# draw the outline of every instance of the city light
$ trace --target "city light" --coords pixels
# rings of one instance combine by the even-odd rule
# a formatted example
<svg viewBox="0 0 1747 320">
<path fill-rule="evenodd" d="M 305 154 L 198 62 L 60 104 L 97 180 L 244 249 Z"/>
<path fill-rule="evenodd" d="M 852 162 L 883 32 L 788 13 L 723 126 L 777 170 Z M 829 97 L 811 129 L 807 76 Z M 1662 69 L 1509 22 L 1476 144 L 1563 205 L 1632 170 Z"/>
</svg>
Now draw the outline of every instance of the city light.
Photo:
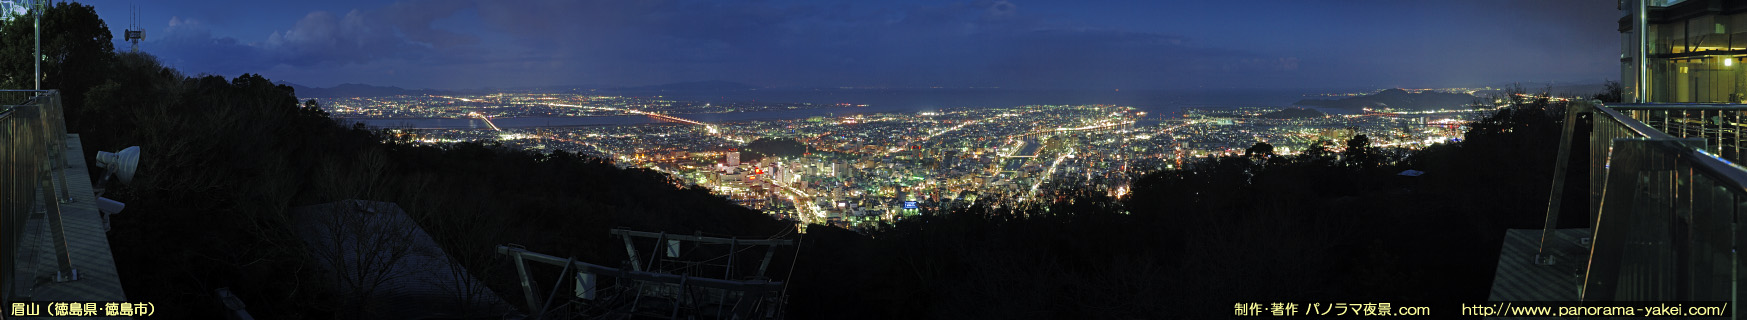
<svg viewBox="0 0 1747 320">
<path fill-rule="evenodd" d="M 729 112 L 731 106 L 597 95 L 531 95 L 507 93 L 481 96 L 433 96 L 353 98 L 326 105 L 330 108 L 368 117 L 379 114 L 407 118 L 466 118 L 485 124 L 476 128 L 426 129 L 399 127 L 394 136 L 409 137 L 422 144 L 446 144 L 469 141 L 495 141 L 507 147 L 548 152 L 560 150 L 602 157 L 623 168 L 647 168 L 676 178 L 676 186 L 698 185 L 740 203 L 804 223 L 848 223 L 854 221 L 903 219 L 900 210 L 924 210 L 967 205 L 980 194 L 992 206 L 1051 200 L 1037 197 L 1059 186 L 1086 186 L 1123 198 L 1132 192 L 1126 172 L 1182 169 L 1196 157 L 1240 155 L 1251 145 L 1262 140 L 1275 145 L 1275 154 L 1292 156 L 1308 148 L 1309 141 L 1336 141 L 1330 152 L 1340 152 L 1339 142 L 1359 133 L 1371 136 L 1374 146 L 1413 149 L 1458 138 L 1467 122 L 1481 114 L 1470 109 L 1420 110 L 1371 110 L 1355 116 L 1273 120 L 1254 118 L 1278 108 L 1186 109 L 1182 117 L 1147 120 L 1158 125 L 1140 126 L 1142 112 L 1130 107 L 1102 105 L 1039 105 L 1004 108 L 950 109 L 912 113 L 859 113 L 855 116 L 706 123 L 673 115 L 682 112 Z M 637 116 L 667 124 L 639 125 L 505 127 L 504 119 L 523 117 L 607 117 Z M 729 151 L 748 153 L 749 141 L 761 138 L 791 140 L 807 148 L 805 152 L 728 164 Z"/>
</svg>

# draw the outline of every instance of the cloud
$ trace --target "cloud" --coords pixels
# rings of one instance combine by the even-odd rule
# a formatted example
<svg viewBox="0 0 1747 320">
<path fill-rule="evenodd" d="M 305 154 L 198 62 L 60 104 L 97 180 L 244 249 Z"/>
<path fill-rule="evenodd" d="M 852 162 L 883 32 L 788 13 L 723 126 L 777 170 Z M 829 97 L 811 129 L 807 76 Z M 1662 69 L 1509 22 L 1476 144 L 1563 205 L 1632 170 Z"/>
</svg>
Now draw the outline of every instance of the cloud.
<svg viewBox="0 0 1747 320">
<path fill-rule="evenodd" d="M 1025 15 L 1012 2 L 1002 1 L 939 4 L 870 11 L 811 5 L 777 6 L 761 2 L 727 4 L 708 2 L 606 2 L 530 1 L 514 6 L 479 6 L 481 18 L 542 58 L 571 59 L 583 64 L 638 64 L 642 70 L 603 67 L 588 69 L 607 82 L 644 82 L 679 81 L 674 76 L 697 76 L 782 85 L 801 85 L 824 82 L 851 85 L 886 85 L 909 86 L 948 85 L 1072 86 L 1101 85 L 1087 79 L 1118 80 L 1122 82 L 1160 82 L 1134 70 L 1189 72 L 1237 70 L 1244 71 L 1295 71 L 1295 58 L 1191 47 L 1187 37 L 1153 32 L 1134 32 L 1056 23 Z"/>
<path fill-rule="evenodd" d="M 244 41 L 216 37 L 193 19 L 173 19 L 157 45 L 170 60 L 228 74 L 261 70 L 325 70 L 333 77 L 379 78 L 391 73 L 402 78 L 395 85 L 415 87 L 467 87 L 599 83 L 628 85 L 716 79 L 771 85 L 1000 86 L 1059 87 L 1156 86 L 1188 82 L 1187 78 L 1236 79 L 1235 73 L 1291 73 L 1299 70 L 1299 58 L 1204 46 L 1190 37 L 1162 32 L 1129 31 L 1048 20 L 1006 0 L 987 0 L 910 6 L 854 7 L 853 3 L 799 3 L 692 1 L 531 0 L 510 2 L 472 0 L 410 0 L 338 14 L 316 10 L 262 40 Z M 446 19 L 464 19 L 465 29 Z"/>
<path fill-rule="evenodd" d="M 418 44 L 397 34 L 397 29 L 381 20 L 354 9 L 342 17 L 323 11 L 309 13 L 288 30 L 272 33 L 261 47 L 274 62 L 296 66 L 341 65 L 369 62 L 388 58 L 415 59 L 428 54 L 430 47 Z"/>
<path fill-rule="evenodd" d="M 142 50 L 156 54 L 168 65 L 179 67 L 197 67 L 190 72 L 199 72 L 229 74 L 241 74 L 262 66 L 267 60 L 262 57 L 262 52 L 257 48 L 239 43 L 236 39 L 225 37 L 214 37 L 211 29 L 202 21 L 190 18 L 172 17 L 163 30 L 156 35 L 148 35 L 150 40 L 141 43 Z"/>
<path fill-rule="evenodd" d="M 397 2 L 378 11 L 376 15 L 387 25 L 391 26 L 409 41 L 425 45 L 437 49 L 444 49 L 476 45 L 479 41 L 478 37 L 435 28 L 432 26 L 437 20 L 450 17 L 461 11 L 475 7 L 475 3 L 465 0 L 436 0 L 438 1 L 406 2 Z"/>
<path fill-rule="evenodd" d="M 988 3 L 986 6 L 986 15 L 990 17 L 1009 17 L 1015 15 L 1017 7 L 1009 1 L 1003 0 Z"/>
<path fill-rule="evenodd" d="M 273 32 L 264 39 L 245 41 L 230 37 L 218 37 L 202 22 L 193 18 L 172 17 L 160 36 L 151 38 L 143 45 L 148 51 L 158 53 L 173 65 L 184 66 L 192 65 L 204 72 L 227 74 L 250 72 L 281 65 L 296 67 L 346 67 L 388 60 L 438 62 L 473 52 L 462 48 L 478 43 L 475 37 L 432 28 L 432 21 L 445 17 L 398 4 L 370 11 L 352 10 L 341 15 L 325 11 L 309 12 L 288 28 Z"/>
</svg>

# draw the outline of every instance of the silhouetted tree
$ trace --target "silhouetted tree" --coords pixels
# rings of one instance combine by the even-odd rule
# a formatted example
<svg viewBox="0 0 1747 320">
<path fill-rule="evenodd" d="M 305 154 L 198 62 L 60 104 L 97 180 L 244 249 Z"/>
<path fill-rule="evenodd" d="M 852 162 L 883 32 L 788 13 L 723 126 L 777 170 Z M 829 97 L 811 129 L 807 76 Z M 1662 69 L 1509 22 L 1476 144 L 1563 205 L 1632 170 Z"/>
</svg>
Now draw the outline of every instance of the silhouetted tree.
<svg viewBox="0 0 1747 320">
<path fill-rule="evenodd" d="M 1274 149 L 1272 145 L 1265 142 L 1258 142 L 1245 150 L 1245 157 L 1261 157 L 1265 158 L 1275 156 Z"/>
<path fill-rule="evenodd" d="M 92 6 L 77 3 L 62 2 L 50 4 L 43 12 L 41 52 L 45 58 L 42 62 L 42 88 L 60 90 L 64 104 L 69 111 L 68 121 L 70 127 L 79 127 L 81 119 L 79 112 L 84 105 L 85 94 L 91 88 L 104 82 L 109 75 L 111 62 L 114 57 L 112 35 L 105 22 L 99 18 Z M 35 84 L 33 55 L 36 43 L 32 19 L 11 19 L 0 26 L 0 89 L 31 89 Z"/>
<path fill-rule="evenodd" d="M 1306 146 L 1305 150 L 1300 156 L 1301 162 L 1318 163 L 1326 165 L 1333 154 L 1328 148 L 1334 144 L 1328 140 L 1317 140 Z"/>
<path fill-rule="evenodd" d="M 1346 147 L 1342 154 L 1342 160 L 1346 166 L 1367 170 L 1375 168 L 1377 164 L 1376 153 L 1367 136 L 1360 134 L 1348 139 L 1345 143 Z"/>
<path fill-rule="evenodd" d="M 384 152 L 373 148 L 362 150 L 352 157 L 334 156 L 322 162 L 317 189 L 322 191 L 321 200 L 342 204 L 327 212 L 315 212 L 313 217 L 308 217 L 320 230 L 303 231 L 320 235 L 309 248 L 311 254 L 325 264 L 341 288 L 334 305 L 343 307 L 340 315 L 370 317 L 384 316 L 374 309 L 380 301 L 377 293 L 384 285 L 403 277 L 408 268 L 396 266 L 415 251 L 414 241 L 418 228 L 411 216 L 392 210 L 393 202 L 388 202 L 403 184 Z"/>
<path fill-rule="evenodd" d="M 1623 99 L 1623 91 L 1621 83 L 1616 81 L 1606 81 L 1604 91 L 1595 94 L 1592 98 L 1607 103 L 1620 103 Z M 1737 100 L 1732 102 L 1741 102 L 1741 99 L 1735 99 Z"/>
<path fill-rule="evenodd" d="M 1134 180 L 1132 195 L 1118 202 L 1092 190 L 1070 190 L 1039 206 L 993 208 L 982 203 L 955 212 L 912 217 L 862 234 L 815 225 L 789 283 L 795 318 L 1134 318 L 1230 316 L 1219 306 L 1233 302 L 1347 299 L 1463 301 L 1485 299 L 1502 230 L 1517 216 L 1537 220 L 1543 212 L 1552 145 L 1557 145 L 1558 110 L 1538 99 L 1520 100 L 1484 121 L 1476 121 L 1463 144 L 1433 147 L 1408 163 L 1425 167 L 1428 190 L 1399 195 L 1352 187 L 1349 177 L 1388 175 L 1387 170 L 1350 170 L 1329 165 L 1328 140 L 1309 145 L 1301 161 L 1256 172 L 1247 158 L 1210 158 L 1190 169 L 1156 172 Z M 400 203 L 465 268 L 513 305 L 523 305 L 518 284 L 493 245 L 517 242 L 533 250 L 613 266 L 627 257 L 604 232 L 610 227 L 765 237 L 793 227 L 695 188 L 682 188 L 660 171 L 616 169 L 611 161 L 564 152 L 536 154 L 485 143 L 427 146 L 385 143 L 372 132 L 341 127 L 312 104 L 258 75 L 185 77 L 145 56 L 122 54 L 109 67 L 113 76 L 76 80 L 100 84 L 88 94 L 91 110 L 106 110 L 83 135 L 88 153 L 138 144 L 149 150 L 134 185 L 116 187 L 107 195 L 129 203 L 129 213 L 117 216 L 111 242 L 130 299 L 157 302 L 166 314 L 217 314 L 210 289 L 228 285 L 249 302 L 251 312 L 295 318 L 333 318 L 331 278 L 312 274 L 296 238 L 284 226 L 286 207 L 333 200 L 328 188 L 360 185 L 328 181 L 361 172 L 381 177 L 357 181 L 372 187 L 367 197 Z M 1348 152 L 1367 151 L 1369 140 L 1348 139 Z M 8 24 L 1 51 L 12 51 L 15 26 Z M 457 281 L 457 295 L 476 291 Z M 1212 310 L 1207 314 L 1183 315 L 1181 310 Z M 789 270 L 780 258 L 770 269 Z"/>
</svg>

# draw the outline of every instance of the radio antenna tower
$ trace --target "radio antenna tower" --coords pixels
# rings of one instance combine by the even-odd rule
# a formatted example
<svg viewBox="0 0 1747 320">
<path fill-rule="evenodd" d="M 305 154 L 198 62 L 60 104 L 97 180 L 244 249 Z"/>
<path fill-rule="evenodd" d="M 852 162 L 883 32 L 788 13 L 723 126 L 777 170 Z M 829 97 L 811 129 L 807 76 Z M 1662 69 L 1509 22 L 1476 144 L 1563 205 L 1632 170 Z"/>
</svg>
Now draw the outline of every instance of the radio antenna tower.
<svg viewBox="0 0 1747 320">
<path fill-rule="evenodd" d="M 125 30 L 124 39 L 132 44 L 132 52 L 137 53 L 139 49 L 139 43 L 143 38 L 143 29 L 138 26 L 138 7 L 136 5 L 132 7 L 132 14 L 129 28 Z"/>
</svg>

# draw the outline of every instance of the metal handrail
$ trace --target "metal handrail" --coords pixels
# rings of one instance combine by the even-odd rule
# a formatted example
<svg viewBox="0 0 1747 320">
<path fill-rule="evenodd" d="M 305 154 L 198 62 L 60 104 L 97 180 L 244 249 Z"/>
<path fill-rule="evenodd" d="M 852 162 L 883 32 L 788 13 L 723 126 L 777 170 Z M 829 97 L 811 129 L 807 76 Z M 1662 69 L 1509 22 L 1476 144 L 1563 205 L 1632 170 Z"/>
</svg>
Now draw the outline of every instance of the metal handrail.
<svg viewBox="0 0 1747 320">
<path fill-rule="evenodd" d="M 73 198 L 68 188 L 66 170 L 70 165 L 63 152 L 59 152 L 67 147 L 66 140 L 67 130 L 65 126 L 65 117 L 58 90 L 36 90 L 0 89 L 0 93 L 27 93 L 34 94 L 22 104 L 5 106 L 6 108 L 17 107 L 35 107 L 41 109 L 37 118 L 42 122 L 41 133 L 48 145 L 46 147 L 51 151 L 46 154 L 51 162 L 52 173 L 58 181 L 59 191 L 57 200 L 61 203 L 68 203 L 73 202 Z"/>
<path fill-rule="evenodd" d="M 1606 115 L 1611 119 L 1630 129 L 1640 137 L 1651 139 L 1672 139 L 1676 138 L 1660 130 L 1652 128 L 1648 125 L 1620 113 L 1615 110 L 1623 108 L 1629 110 L 1643 109 L 1644 105 L 1626 105 L 1610 107 L 1601 107 L 1604 105 L 1596 104 L 1594 108 L 1596 112 L 1600 112 Z"/>
<path fill-rule="evenodd" d="M 510 257 L 515 264 L 528 308 L 535 318 L 544 318 L 553 297 L 547 296 L 545 305 L 538 303 L 539 298 L 535 296 L 527 262 L 534 262 L 564 267 L 558 283 L 554 283 L 551 294 L 555 294 L 562 285 L 561 281 L 567 276 L 575 276 L 570 272 L 578 272 L 597 276 L 615 278 L 634 282 L 671 285 L 686 290 L 685 288 L 706 288 L 724 292 L 722 297 L 726 298 L 728 292 L 739 293 L 739 299 L 735 303 L 736 309 L 726 315 L 717 315 L 721 318 L 744 319 L 761 317 L 757 306 L 743 311 L 737 307 L 747 302 L 758 305 L 762 300 L 780 298 L 785 282 L 767 279 L 732 280 L 707 278 L 647 271 L 631 270 L 602 266 L 576 260 L 572 258 L 565 258 L 534 252 L 514 245 L 497 245 L 496 252 Z M 674 308 L 676 316 L 681 303 L 675 303 Z M 635 311 L 634 305 L 629 310 Z"/>
<path fill-rule="evenodd" d="M 1595 126 L 1590 133 L 1567 132 L 1566 140 L 1587 136 L 1592 144 L 1591 200 L 1592 243 L 1582 291 L 1584 301 L 1635 300 L 1739 300 L 1729 293 L 1741 287 L 1740 265 L 1722 262 L 1739 260 L 1736 250 L 1745 238 L 1741 216 L 1747 209 L 1747 168 L 1708 150 L 1710 140 L 1728 142 L 1744 137 L 1731 133 L 1725 137 L 1707 133 L 1699 137 L 1677 137 L 1619 111 L 1662 111 L 1747 112 L 1747 105 L 1643 104 L 1604 106 L 1599 103 L 1570 110 L 1594 114 Z M 1656 120 L 1656 113 L 1630 113 Z"/>
<path fill-rule="evenodd" d="M 1747 167 L 1724 159 L 1707 151 L 1688 147 L 1676 148 L 1668 147 L 1670 152 L 1675 152 L 1684 159 L 1688 159 L 1695 169 L 1702 171 L 1707 175 L 1714 177 L 1719 182 L 1727 183 L 1730 188 L 1747 193 Z"/>
<path fill-rule="evenodd" d="M 1719 110 L 1728 111 L 1747 111 L 1747 104 L 1705 104 L 1683 103 L 1637 103 L 1633 104 L 1620 104 L 1607 106 L 1607 108 L 1618 110 L 1663 110 L 1686 111 L 1715 111 Z"/>
<path fill-rule="evenodd" d="M 20 176 L 37 172 L 38 162 L 25 160 L 38 158 L 37 148 L 31 147 L 37 142 L 33 135 L 16 133 L 33 131 L 29 121 L 22 121 L 24 110 L 7 107 L 0 111 L 0 134 L 9 138 L 0 140 L 0 171 L 0 220 L 0 248 L 0 257 L 7 260 L 0 265 L 0 295 L 0 300 L 10 301 L 28 293 L 28 288 L 18 288 L 21 279 L 16 273 L 21 265 L 18 253 L 23 237 L 25 224 L 35 203 L 35 187 L 30 184 L 36 180 Z"/>
<path fill-rule="evenodd" d="M 34 94 L 21 104 L 0 107 L 0 230 L 5 232 L 0 238 L 0 281 L 0 301 L 29 300 L 35 276 L 35 260 L 21 257 L 34 257 L 35 242 L 25 243 L 26 236 L 40 238 L 36 231 L 26 229 L 32 219 L 43 219 L 49 226 L 58 267 L 56 281 L 77 281 L 77 270 L 73 267 L 68 242 L 62 229 L 60 205 L 71 200 L 67 185 L 66 132 L 58 90 L 0 90 L 0 92 L 28 92 Z M 26 267 L 30 272 L 21 272 Z"/>
<path fill-rule="evenodd" d="M 1671 139 L 1680 139 L 1650 127 L 1642 122 L 1620 113 L 1615 110 L 1655 110 L 1678 111 L 1700 110 L 1705 111 L 1738 111 L 1747 112 L 1747 104 L 1678 104 L 1653 103 L 1649 104 L 1624 104 L 1603 106 L 1598 104 L 1595 109 L 1626 126 L 1645 138 L 1654 140 Z M 1727 182 L 1735 189 L 1747 191 L 1747 166 L 1743 166 L 1706 150 L 1694 148 L 1679 148 L 1670 151 L 1680 153 L 1687 158 L 1692 160 L 1695 167 L 1713 176 L 1725 179 L 1718 180 Z"/>
</svg>

